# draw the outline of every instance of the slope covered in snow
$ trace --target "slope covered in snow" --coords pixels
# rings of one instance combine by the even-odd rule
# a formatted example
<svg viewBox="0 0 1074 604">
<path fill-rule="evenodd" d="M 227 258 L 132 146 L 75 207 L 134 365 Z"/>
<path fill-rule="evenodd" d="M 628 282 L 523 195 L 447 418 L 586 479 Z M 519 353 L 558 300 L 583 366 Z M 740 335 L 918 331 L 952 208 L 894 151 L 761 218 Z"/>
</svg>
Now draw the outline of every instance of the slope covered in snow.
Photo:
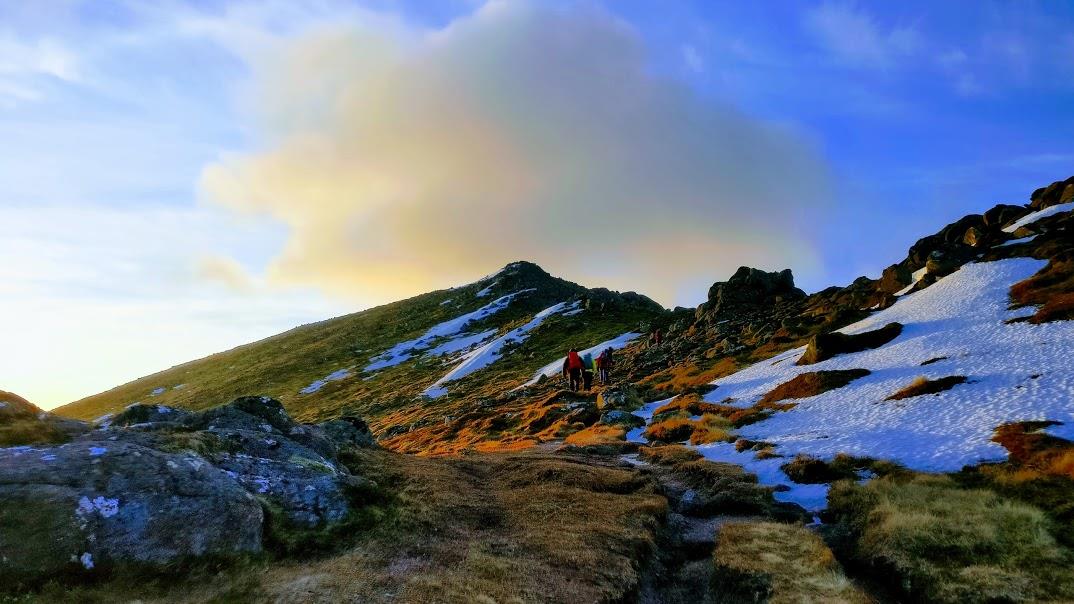
<svg viewBox="0 0 1074 604">
<path fill-rule="evenodd" d="M 462 332 L 472 323 L 489 317 L 506 308 L 517 296 L 535 290 L 525 289 L 501 297 L 475 311 L 456 317 L 433 326 L 418 338 L 398 343 L 385 352 L 370 359 L 370 363 L 363 370 L 367 372 L 376 371 L 403 363 L 419 352 L 423 352 L 431 348 L 440 339 L 458 335 Z M 444 348 L 442 342 L 438 348 Z"/>
<path fill-rule="evenodd" d="M 538 312 L 528 323 L 511 330 L 505 334 L 465 355 L 460 363 L 436 382 L 424 391 L 425 395 L 434 398 L 447 394 L 447 383 L 458 380 L 493 363 L 500 358 L 504 347 L 509 344 L 518 344 L 525 340 L 530 331 L 538 327 L 544 320 L 550 316 L 573 310 L 578 306 L 577 302 L 570 304 L 562 302 Z"/>
<path fill-rule="evenodd" d="M 742 438 L 772 443 L 783 459 L 756 460 L 750 451 L 738 453 L 732 444 L 718 443 L 697 447 L 707 458 L 741 464 L 768 484 L 784 484 L 792 489 L 776 495 L 814 509 L 824 506 L 826 485 L 794 485 L 778 468 L 799 452 L 827 459 L 841 453 L 891 460 L 921 471 L 954 471 L 967 464 L 1006 458 L 1006 451 L 991 440 L 994 428 L 1004 423 L 1027 420 L 1054 420 L 1064 424 L 1051 430 L 1057 435 L 1074 436 L 1074 362 L 1074 322 L 1036 324 L 1006 322 L 1033 310 L 1008 311 L 1008 294 L 1010 286 L 1035 274 L 1046 262 L 1026 257 L 987 263 L 971 263 L 924 290 L 902 297 L 896 304 L 840 331 L 851 334 L 872 330 L 893 321 L 905 325 L 900 337 L 879 348 L 840 356 L 809 366 L 794 365 L 806 349 L 796 348 L 718 380 L 716 389 L 704 396 L 709 403 L 729 400 L 734 406 L 749 407 L 779 385 L 804 372 L 864 368 L 872 373 L 843 387 L 813 397 L 795 400 L 795 407 L 737 431 Z M 920 376 L 931 379 L 964 375 L 968 381 L 947 391 L 895 401 L 887 398 Z"/>
<path fill-rule="evenodd" d="M 1007 233 L 1014 233 L 1020 228 L 1034 223 L 1044 218 L 1065 212 L 1074 210 L 1074 202 L 1070 202 L 1053 206 L 1028 214 L 1002 230 Z"/>
</svg>

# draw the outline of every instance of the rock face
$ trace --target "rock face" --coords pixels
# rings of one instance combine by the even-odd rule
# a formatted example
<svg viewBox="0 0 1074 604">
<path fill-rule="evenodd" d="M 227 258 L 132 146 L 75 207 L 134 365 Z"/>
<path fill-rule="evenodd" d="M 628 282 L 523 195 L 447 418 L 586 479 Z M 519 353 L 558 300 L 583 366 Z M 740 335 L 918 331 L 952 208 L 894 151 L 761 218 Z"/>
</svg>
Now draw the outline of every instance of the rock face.
<svg viewBox="0 0 1074 604">
<path fill-rule="evenodd" d="M 704 311 L 720 314 L 740 306 L 752 306 L 769 304 L 786 300 L 805 298 L 805 293 L 794 285 L 793 275 L 790 269 L 776 272 L 767 272 L 747 267 L 740 267 L 728 281 L 715 283 L 708 292 L 708 301 L 703 305 Z"/>
<path fill-rule="evenodd" d="M 72 569 L 90 570 L 124 562 L 162 565 L 188 556 L 236 554 L 261 551 L 266 505 L 296 527 L 314 527 L 345 520 L 351 508 L 348 489 L 369 484 L 337 461 L 342 447 L 376 446 L 363 421 L 354 417 L 318 425 L 296 424 L 277 401 L 267 397 L 245 397 L 198 414 L 158 405 L 133 405 L 113 418 L 111 424 L 58 446 L 25 446 L 0 449 L 0 582 L 35 582 Z"/>
<path fill-rule="evenodd" d="M 1074 176 L 1062 181 L 1057 181 L 1047 186 L 1034 191 L 1031 196 L 1030 207 L 1034 210 L 1044 209 L 1051 206 L 1069 202 L 1074 200 Z"/>
<path fill-rule="evenodd" d="M 260 551 L 263 509 L 254 497 L 227 474 L 196 454 L 169 454 L 132 443 L 108 440 L 98 433 L 103 440 L 86 440 L 45 449 L 26 447 L 0 449 L 0 582 L 18 582 L 63 571 L 74 565 L 89 570 L 119 561 L 162 564 L 182 557 Z"/>
<path fill-rule="evenodd" d="M 877 348 L 886 344 L 900 335 L 904 326 L 896 322 L 892 322 L 878 329 L 854 335 L 848 335 L 836 332 L 820 334 L 816 335 L 810 340 L 806 351 L 798 361 L 796 365 L 807 365 L 817 363 L 834 357 L 840 354 L 852 353 Z"/>
</svg>

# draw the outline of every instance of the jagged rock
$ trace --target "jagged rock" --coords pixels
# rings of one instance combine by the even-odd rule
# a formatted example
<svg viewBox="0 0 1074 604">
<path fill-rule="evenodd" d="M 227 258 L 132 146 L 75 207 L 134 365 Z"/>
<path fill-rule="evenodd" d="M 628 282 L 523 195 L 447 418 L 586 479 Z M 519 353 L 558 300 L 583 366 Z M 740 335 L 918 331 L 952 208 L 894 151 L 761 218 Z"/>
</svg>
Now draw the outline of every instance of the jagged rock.
<svg viewBox="0 0 1074 604">
<path fill-rule="evenodd" d="M 178 423 L 189 417 L 190 413 L 182 410 L 162 405 L 149 405 L 137 403 L 127 407 L 124 411 L 113 417 L 109 423 L 109 427 L 127 427 L 142 424 L 171 423 Z"/>
<path fill-rule="evenodd" d="M 970 227 L 965 233 L 963 237 L 963 243 L 972 247 L 977 247 L 983 244 L 988 236 L 985 233 L 976 227 Z"/>
<path fill-rule="evenodd" d="M 901 290 L 911 283 L 912 277 L 912 272 L 904 263 L 900 263 L 889 266 L 885 269 L 878 284 L 878 289 L 883 292 L 893 294 Z"/>
<path fill-rule="evenodd" d="M 951 273 L 958 269 L 964 261 L 964 259 L 954 257 L 939 250 L 935 250 L 930 253 L 925 266 L 927 269 L 927 275 L 934 279 L 938 279 Z"/>
<path fill-rule="evenodd" d="M 326 427 L 295 423 L 276 400 L 266 397 L 243 397 L 223 406 L 194 414 L 156 405 L 134 405 L 117 416 L 111 424 L 64 445 L 0 449 L 0 580 L 34 582 L 73 568 L 129 562 L 167 564 L 187 556 L 260 551 L 265 509 L 277 520 L 311 528 L 346 519 L 351 509 L 351 493 L 369 491 L 369 483 L 336 461 L 339 447 L 372 443 L 367 427 L 358 417 L 326 422 Z"/>
<path fill-rule="evenodd" d="M 605 411 L 614 410 L 633 411 L 641 407 L 644 403 L 637 390 L 632 386 L 624 384 L 610 387 L 605 389 L 598 394 L 596 403 L 598 408 Z"/>
<path fill-rule="evenodd" d="M 338 447 L 348 446 L 367 447 L 376 447 L 376 441 L 366 422 L 358 417 L 346 416 L 340 419 L 323 422 L 317 426 L 322 429 L 329 440 Z"/>
<path fill-rule="evenodd" d="M 631 413 L 620 410 L 611 410 L 603 413 L 599 420 L 601 424 L 610 425 L 621 425 L 630 428 L 640 427 L 645 425 L 645 420 Z"/>
<path fill-rule="evenodd" d="M 1023 206 L 1003 204 L 998 204 L 983 214 L 984 225 L 992 229 L 997 229 L 1007 225 L 1028 214 L 1030 210 Z"/>
<path fill-rule="evenodd" d="M 767 272 L 747 267 L 740 267 L 728 281 L 715 283 L 708 292 L 708 300 L 699 310 L 699 315 L 709 314 L 719 314 L 723 311 L 731 311 L 735 306 L 750 305 L 762 305 L 768 303 L 805 298 L 805 293 L 794 285 L 793 275 L 790 269 L 776 272 Z"/>
<path fill-rule="evenodd" d="M 72 568 L 90 569 L 125 562 L 164 564 L 186 556 L 255 552 L 261 549 L 262 509 L 256 499 L 225 472 L 194 453 L 169 454 L 129 442 L 105 440 L 87 440 L 48 448 L 20 447 L 0 449 L 0 583 L 13 584 L 36 582 Z"/>
<path fill-rule="evenodd" d="M 1045 187 L 1036 190 L 1031 194 L 1030 208 L 1034 210 L 1044 209 L 1051 206 L 1069 202 L 1074 200 L 1074 176 L 1062 181 L 1056 181 Z"/>
<path fill-rule="evenodd" d="M 903 327 L 900 323 L 892 322 L 879 329 L 853 335 L 849 335 L 837 332 L 818 334 L 811 339 L 803 356 L 798 360 L 797 365 L 807 365 L 817 363 L 834 357 L 840 354 L 858 352 L 883 346 L 897 337 L 901 334 Z"/>
</svg>

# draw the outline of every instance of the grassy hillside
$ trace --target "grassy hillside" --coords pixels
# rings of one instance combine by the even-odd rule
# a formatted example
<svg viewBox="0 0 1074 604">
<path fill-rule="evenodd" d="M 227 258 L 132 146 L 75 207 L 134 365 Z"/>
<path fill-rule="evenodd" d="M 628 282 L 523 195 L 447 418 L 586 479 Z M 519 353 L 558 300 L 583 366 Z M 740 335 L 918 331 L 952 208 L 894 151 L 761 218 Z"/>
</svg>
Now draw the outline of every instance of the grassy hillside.
<svg viewBox="0 0 1074 604">
<path fill-rule="evenodd" d="M 631 330 L 666 313 L 659 305 L 641 296 L 593 290 L 551 276 L 532 263 L 509 264 L 503 271 L 467 286 L 430 293 L 353 314 L 303 326 L 269 338 L 165 370 L 56 409 L 58 414 L 89 421 L 137 402 L 156 403 L 191 409 L 204 409 L 246 394 L 268 395 L 281 400 L 293 416 L 306 422 L 352 414 L 364 416 L 378 430 L 407 419 L 411 422 L 452 414 L 491 390 L 500 390 L 523 383 L 540 367 L 562 355 L 568 346 L 588 347 Z M 371 360 L 401 342 L 421 337 L 429 328 L 491 304 L 500 297 L 522 291 L 500 311 L 470 324 L 465 333 L 496 332 L 497 336 L 528 322 L 537 312 L 562 302 L 577 302 L 577 314 L 551 316 L 532 331 L 522 345 L 510 348 L 494 364 L 454 384 L 449 395 L 432 401 L 420 394 L 458 362 L 456 357 L 419 354 L 395 366 L 366 372 Z M 311 384 L 343 369 L 350 372 L 344 379 L 330 380 L 314 392 L 303 393 Z"/>
</svg>

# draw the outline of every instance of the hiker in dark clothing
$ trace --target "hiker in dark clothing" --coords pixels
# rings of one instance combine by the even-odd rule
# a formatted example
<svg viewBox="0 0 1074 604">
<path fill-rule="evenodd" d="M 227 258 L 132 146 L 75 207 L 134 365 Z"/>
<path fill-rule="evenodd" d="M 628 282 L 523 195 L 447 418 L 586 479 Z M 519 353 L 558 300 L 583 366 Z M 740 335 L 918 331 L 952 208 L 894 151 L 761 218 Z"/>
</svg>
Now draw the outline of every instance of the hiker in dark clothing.
<svg viewBox="0 0 1074 604">
<path fill-rule="evenodd" d="M 591 390 L 594 374 L 594 361 L 590 353 L 586 353 L 582 356 L 583 374 L 584 390 L 587 391 Z"/>
<path fill-rule="evenodd" d="M 599 380 L 602 385 L 607 385 L 610 381 L 610 371 L 612 364 L 612 350 L 610 347 L 603 350 L 596 360 L 596 363 L 598 371 Z"/>
<path fill-rule="evenodd" d="M 569 351 L 564 361 L 563 369 L 564 377 L 568 379 L 571 391 L 578 391 L 582 382 L 583 365 L 582 360 L 576 349 L 572 348 Z"/>
</svg>

